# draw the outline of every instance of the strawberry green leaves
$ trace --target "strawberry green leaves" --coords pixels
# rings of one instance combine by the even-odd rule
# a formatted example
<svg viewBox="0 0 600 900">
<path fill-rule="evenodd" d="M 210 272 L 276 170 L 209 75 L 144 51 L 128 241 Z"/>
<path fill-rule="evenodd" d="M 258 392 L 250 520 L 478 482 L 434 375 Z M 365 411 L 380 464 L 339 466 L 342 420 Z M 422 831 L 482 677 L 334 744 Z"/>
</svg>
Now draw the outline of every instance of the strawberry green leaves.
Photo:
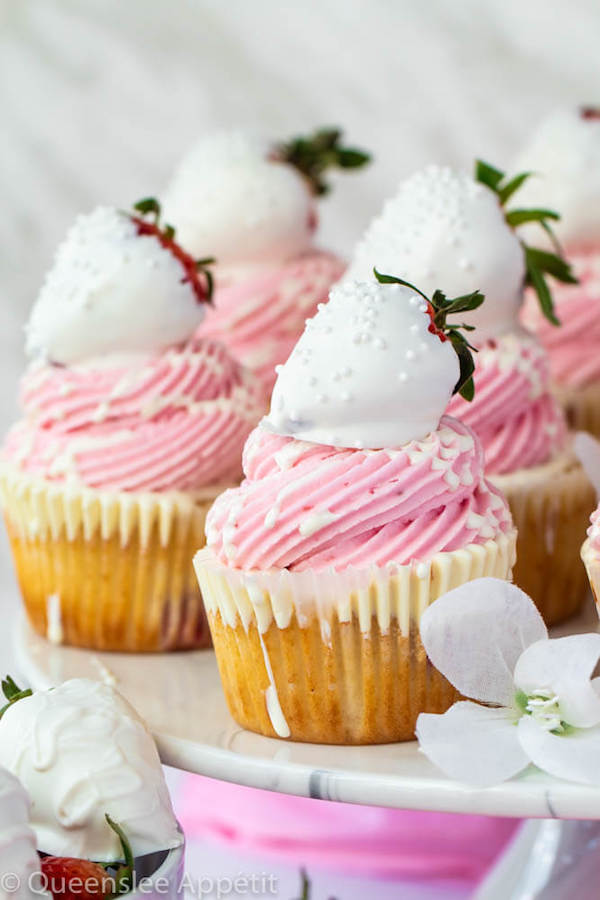
<svg viewBox="0 0 600 900">
<path fill-rule="evenodd" d="M 314 195 L 323 195 L 329 192 L 330 186 L 323 177 L 325 171 L 332 168 L 351 169 L 361 168 L 371 160 L 370 154 L 360 149 L 342 146 L 342 130 L 335 128 L 324 128 L 316 131 L 311 135 L 294 138 L 274 148 L 273 159 L 292 164 L 308 180 Z"/>
<path fill-rule="evenodd" d="M 130 843 L 122 827 L 115 822 L 107 813 L 105 817 L 109 827 L 118 835 L 121 845 L 124 864 L 118 867 L 115 877 L 115 896 L 118 896 L 129 893 L 132 889 L 134 884 L 134 857 Z"/>
<path fill-rule="evenodd" d="M 138 229 L 139 235 L 152 235 L 179 260 L 186 272 L 186 280 L 191 283 L 199 302 L 211 303 L 214 287 L 214 278 L 208 267 L 216 262 L 215 258 L 209 257 L 196 260 L 189 254 L 175 241 L 176 231 L 172 225 L 166 223 L 162 228 L 160 223 L 161 213 L 161 205 L 155 197 L 146 197 L 133 205 L 133 209 L 140 215 L 131 217 Z M 151 216 L 153 221 L 147 221 L 146 216 Z"/>
<path fill-rule="evenodd" d="M 448 316 L 471 311 L 478 308 L 484 301 L 484 295 L 478 291 L 450 299 L 440 290 L 436 290 L 430 298 L 418 288 L 409 282 L 395 276 L 383 274 L 374 269 L 375 278 L 382 284 L 398 284 L 408 287 L 420 295 L 427 302 L 427 310 L 431 323 L 429 330 L 438 335 L 442 341 L 449 340 L 458 357 L 460 369 L 459 378 L 453 389 L 453 394 L 458 393 L 469 402 L 473 399 L 475 390 L 472 376 L 475 368 L 473 353 L 478 350 L 469 343 L 464 333 L 473 331 L 474 327 L 464 323 L 456 324 L 447 322 Z"/>
<path fill-rule="evenodd" d="M 160 222 L 161 216 L 161 206 L 158 200 L 153 197 L 147 197 L 133 204 L 133 209 L 143 217 L 152 216 L 152 224 L 163 237 L 167 241 L 173 241 L 175 237 L 176 231 L 172 225 L 166 224 L 161 228 Z"/>
<path fill-rule="evenodd" d="M 10 706 L 22 699 L 32 695 L 31 689 L 23 689 L 19 688 L 11 676 L 7 675 L 1 682 L 2 691 L 6 700 L 8 701 L 0 710 L 0 719 Z"/>
<path fill-rule="evenodd" d="M 526 273 L 526 284 L 532 286 L 536 293 L 543 314 L 553 324 L 557 326 L 561 324 L 556 316 L 551 292 L 545 275 L 549 275 L 562 283 L 577 283 L 570 266 L 563 257 L 561 249 L 549 223 L 557 221 L 561 218 L 557 212 L 544 208 L 517 208 L 505 211 L 506 223 L 513 228 L 530 223 L 538 223 L 549 235 L 556 249 L 556 253 L 539 250 L 521 241 L 525 257 Z M 504 172 L 481 160 L 476 160 L 475 169 L 475 179 L 484 184 L 496 193 L 502 208 L 533 173 L 529 172 L 521 173 L 507 181 Z"/>
</svg>

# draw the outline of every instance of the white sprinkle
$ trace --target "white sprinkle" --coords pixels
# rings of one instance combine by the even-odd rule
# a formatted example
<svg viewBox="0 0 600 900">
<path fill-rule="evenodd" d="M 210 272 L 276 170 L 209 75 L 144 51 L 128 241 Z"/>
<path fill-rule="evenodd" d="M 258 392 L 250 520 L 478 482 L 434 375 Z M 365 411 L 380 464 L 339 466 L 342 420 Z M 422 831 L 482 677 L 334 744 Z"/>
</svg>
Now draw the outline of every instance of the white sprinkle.
<svg viewBox="0 0 600 900">
<path fill-rule="evenodd" d="M 264 524 L 266 528 L 271 528 L 275 525 L 280 512 L 278 508 L 275 506 L 270 509 L 266 515 L 264 520 Z"/>
<path fill-rule="evenodd" d="M 312 513 L 306 517 L 300 522 L 298 530 L 302 537 L 308 537 L 327 526 L 339 517 L 327 509 L 322 511 Z"/>
</svg>

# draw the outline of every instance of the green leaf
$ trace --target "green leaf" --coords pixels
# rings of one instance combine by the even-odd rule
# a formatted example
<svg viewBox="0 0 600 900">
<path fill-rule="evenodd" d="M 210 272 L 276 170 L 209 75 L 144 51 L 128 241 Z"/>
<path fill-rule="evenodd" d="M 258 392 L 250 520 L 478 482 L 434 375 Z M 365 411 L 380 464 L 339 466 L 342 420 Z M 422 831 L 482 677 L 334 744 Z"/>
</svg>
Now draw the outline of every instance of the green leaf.
<svg viewBox="0 0 600 900">
<path fill-rule="evenodd" d="M 431 299 L 417 287 L 409 282 L 396 276 L 381 273 L 375 267 L 373 273 L 380 284 L 398 284 L 408 287 L 423 297 L 428 304 L 433 326 L 439 333 L 449 339 L 459 359 L 460 373 L 459 378 L 453 390 L 453 394 L 458 392 L 468 401 L 473 400 L 475 389 L 472 377 L 475 367 L 472 353 L 478 350 L 468 342 L 463 332 L 475 330 L 473 325 L 448 323 L 447 317 L 458 312 L 470 311 L 479 307 L 484 301 L 484 296 L 480 291 L 450 299 L 439 289 L 434 292 Z"/>
<path fill-rule="evenodd" d="M 349 148 L 345 149 L 341 148 L 337 154 L 337 162 L 340 168 L 358 168 L 368 163 L 371 158 L 370 154 L 364 151 Z"/>
<path fill-rule="evenodd" d="M 298 137 L 275 147 L 272 158 L 293 165 L 310 183 L 313 193 L 323 195 L 329 191 L 329 185 L 322 176 L 326 171 L 335 167 L 346 169 L 360 168 L 370 161 L 371 157 L 369 153 L 358 148 L 341 146 L 343 134 L 339 128 L 323 128 L 316 131 L 311 135 Z"/>
<path fill-rule="evenodd" d="M 572 271 L 570 264 L 560 256 L 537 248 L 524 245 L 524 251 L 528 268 L 533 267 L 543 272 L 551 275 L 557 280 L 564 283 L 576 284 L 578 282 Z"/>
<path fill-rule="evenodd" d="M 166 224 L 163 231 L 164 237 L 168 240 L 173 240 L 175 236 L 176 232 L 175 228 L 171 224 Z"/>
<path fill-rule="evenodd" d="M 530 222 L 543 222 L 549 219 L 556 221 L 560 220 L 560 215 L 553 210 L 545 209 L 513 209 L 506 213 L 505 218 L 508 224 L 514 227 Z"/>
<path fill-rule="evenodd" d="M 496 192 L 501 182 L 505 176 L 505 173 L 482 160 L 477 159 L 475 163 L 475 179 L 480 182 L 486 185 Z"/>
<path fill-rule="evenodd" d="M 216 261 L 215 257 L 206 257 L 201 259 L 196 260 L 196 269 L 205 275 L 207 294 L 206 301 L 211 304 L 214 291 L 214 279 L 213 274 L 209 267 L 215 263 Z"/>
<path fill-rule="evenodd" d="M 485 298 L 483 294 L 477 290 L 470 294 L 464 295 L 453 299 L 446 308 L 447 314 L 452 314 L 460 312 L 471 311 L 481 306 Z M 467 326 L 463 325 L 463 327 L 470 331 L 473 326 Z"/>
<path fill-rule="evenodd" d="M 10 675 L 7 675 L 5 679 L 2 680 L 2 690 L 6 699 L 11 700 L 15 696 L 21 692 L 21 690 L 17 685 L 14 680 Z"/>
<path fill-rule="evenodd" d="M 130 843 L 126 835 L 121 826 L 116 823 L 107 813 L 105 817 L 109 827 L 118 835 L 123 853 L 124 865 L 118 868 L 116 876 L 116 895 L 126 894 L 132 890 L 134 882 L 134 857 Z"/>
<path fill-rule="evenodd" d="M 157 199 L 153 197 L 147 197 L 139 201 L 133 205 L 134 209 L 144 215 L 150 213 L 154 214 L 157 220 L 160 216 L 161 212 L 161 206 Z"/>
<path fill-rule="evenodd" d="M 31 689 L 23 689 L 18 686 L 10 675 L 8 675 L 1 681 L 2 691 L 5 697 L 8 702 L 0 709 L 0 720 L 4 714 L 12 705 L 20 700 L 33 695 Z"/>
<path fill-rule="evenodd" d="M 536 292 L 541 309 L 545 317 L 554 325 L 559 326 L 560 322 L 555 314 L 552 296 L 541 270 L 534 265 L 528 262 L 527 269 L 526 283 L 532 286 Z"/>
<path fill-rule="evenodd" d="M 406 286 L 422 296 L 427 302 L 431 302 L 427 295 L 414 285 L 409 282 L 395 276 L 380 273 L 375 267 L 373 271 L 378 282 L 384 284 L 398 284 Z"/>
<path fill-rule="evenodd" d="M 472 402 L 475 392 L 474 383 L 472 377 L 475 369 L 475 365 L 470 346 L 463 340 L 461 335 L 454 333 L 450 335 L 450 339 L 459 359 L 459 377 L 453 389 L 453 394 L 458 393 L 468 402 Z"/>
<path fill-rule="evenodd" d="M 299 900 L 310 900 L 311 894 L 311 887 L 309 878 L 305 869 L 301 869 L 301 894 Z"/>
<path fill-rule="evenodd" d="M 525 172 L 517 175 L 510 180 L 503 186 L 498 188 L 497 192 L 500 200 L 501 205 L 505 205 L 507 201 L 523 184 L 526 180 L 534 174 L 531 172 Z"/>
</svg>

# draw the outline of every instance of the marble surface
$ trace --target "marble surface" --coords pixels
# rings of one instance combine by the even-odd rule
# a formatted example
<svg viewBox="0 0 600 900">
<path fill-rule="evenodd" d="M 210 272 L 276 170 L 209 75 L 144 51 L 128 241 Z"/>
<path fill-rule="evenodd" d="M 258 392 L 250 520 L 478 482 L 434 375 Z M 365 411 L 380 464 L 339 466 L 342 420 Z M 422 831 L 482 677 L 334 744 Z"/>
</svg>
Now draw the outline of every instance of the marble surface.
<svg viewBox="0 0 600 900">
<path fill-rule="evenodd" d="M 265 738 L 240 729 L 228 714 L 221 687 L 213 651 L 144 656 L 94 653 L 83 650 L 53 646 L 33 632 L 23 618 L 19 620 L 16 632 L 17 663 L 21 674 L 36 689 L 49 687 L 71 677 L 109 678 L 145 718 L 156 739 L 163 763 L 192 772 L 255 787 L 319 799 L 401 808 L 522 817 L 582 818 L 600 820 L 600 789 L 559 781 L 530 767 L 524 774 L 499 787 L 481 790 L 462 785 L 446 778 L 420 752 L 415 742 L 367 747 L 341 747 L 295 743 Z M 598 619 L 591 599 L 582 617 L 570 623 L 569 631 L 587 631 L 598 627 Z"/>
</svg>

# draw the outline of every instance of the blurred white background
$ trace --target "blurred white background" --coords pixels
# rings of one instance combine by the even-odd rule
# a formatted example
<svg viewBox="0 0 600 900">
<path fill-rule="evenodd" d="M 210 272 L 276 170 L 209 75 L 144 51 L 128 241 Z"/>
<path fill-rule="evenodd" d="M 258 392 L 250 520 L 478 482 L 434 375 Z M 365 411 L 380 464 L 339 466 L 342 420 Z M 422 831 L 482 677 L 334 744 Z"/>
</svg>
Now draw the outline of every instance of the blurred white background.
<svg viewBox="0 0 600 900">
<path fill-rule="evenodd" d="M 402 176 L 429 161 L 444 161 L 469 166 L 475 154 L 506 164 L 531 126 L 556 105 L 600 100 L 600 5 L 597 0 L 550 3 L 544 0 L 307 0 L 287 4 L 271 0 L 0 0 L 0 200 L 0 290 L 2 317 L 0 332 L 0 427 L 3 431 L 15 416 L 17 379 L 22 368 L 22 325 L 54 249 L 74 214 L 104 200 L 125 206 L 142 195 L 160 192 L 181 152 L 203 131 L 215 126 L 244 125 L 281 138 L 320 124 L 340 124 L 352 141 L 372 148 L 376 160 L 367 172 L 342 179 L 322 210 L 322 242 L 347 254 L 364 226 Z M 0 568 L 3 603 L 8 603 L 12 576 L 4 545 Z M 9 620 L 5 613 L 0 631 L 0 666 L 4 669 L 2 647 Z"/>
</svg>

